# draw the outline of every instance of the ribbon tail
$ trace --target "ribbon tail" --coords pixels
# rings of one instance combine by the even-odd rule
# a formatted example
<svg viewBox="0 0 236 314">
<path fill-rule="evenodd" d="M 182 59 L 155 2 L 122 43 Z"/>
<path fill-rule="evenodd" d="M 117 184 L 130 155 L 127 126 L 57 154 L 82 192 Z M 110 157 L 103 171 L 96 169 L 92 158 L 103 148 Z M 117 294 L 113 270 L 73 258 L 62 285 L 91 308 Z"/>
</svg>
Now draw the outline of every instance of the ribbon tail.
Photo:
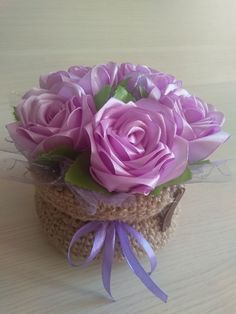
<svg viewBox="0 0 236 314">
<path fill-rule="evenodd" d="M 121 223 L 117 223 L 117 230 L 121 246 L 122 251 L 126 260 L 128 264 L 132 270 L 143 283 L 156 297 L 160 298 L 163 302 L 167 302 L 168 297 L 155 283 L 145 271 L 137 259 L 132 250 L 130 246 L 128 237 L 126 231 Z"/>
<path fill-rule="evenodd" d="M 133 237 L 138 243 L 141 247 L 146 253 L 149 259 L 151 270 L 149 273 L 150 274 L 156 269 L 157 265 L 157 259 L 155 254 L 151 246 L 148 242 L 143 236 L 143 235 L 132 227 L 125 223 L 122 223 L 124 227 Z"/>
<path fill-rule="evenodd" d="M 111 292 L 110 286 L 111 276 L 112 262 L 114 254 L 116 233 L 114 223 L 112 222 L 107 229 L 107 232 L 105 241 L 103 254 L 102 269 L 102 275 L 103 285 L 105 289 L 112 299 L 114 300 L 112 295 Z"/>
<path fill-rule="evenodd" d="M 90 254 L 84 262 L 83 264 L 86 264 L 92 261 L 98 254 L 103 246 L 105 240 L 106 234 L 107 223 L 102 223 L 101 229 L 100 227 L 96 233 L 92 248 Z"/>
<path fill-rule="evenodd" d="M 80 238 L 89 233 L 95 231 L 100 227 L 101 223 L 102 222 L 98 222 L 94 221 L 86 224 L 76 231 L 72 238 L 72 239 L 69 245 L 67 256 L 68 263 L 72 266 L 77 266 L 72 260 L 71 251 L 73 246 Z"/>
</svg>

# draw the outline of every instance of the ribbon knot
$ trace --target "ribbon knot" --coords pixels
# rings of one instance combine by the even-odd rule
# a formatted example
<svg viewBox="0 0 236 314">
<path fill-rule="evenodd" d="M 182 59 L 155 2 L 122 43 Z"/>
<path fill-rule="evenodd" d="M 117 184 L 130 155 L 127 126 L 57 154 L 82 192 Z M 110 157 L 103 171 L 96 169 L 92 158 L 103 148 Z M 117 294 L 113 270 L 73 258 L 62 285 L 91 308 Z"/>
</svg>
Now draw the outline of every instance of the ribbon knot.
<svg viewBox="0 0 236 314">
<path fill-rule="evenodd" d="M 71 252 L 73 245 L 82 237 L 93 231 L 95 236 L 92 248 L 90 254 L 86 259 L 84 263 L 86 264 L 91 262 L 101 251 L 103 255 L 102 264 L 102 276 L 103 286 L 113 300 L 110 287 L 112 263 L 115 249 L 116 236 L 118 237 L 123 255 L 129 266 L 136 275 L 143 283 L 156 297 L 160 298 L 163 302 L 167 302 L 168 297 L 155 283 L 150 276 L 157 266 L 157 260 L 154 252 L 151 246 L 141 233 L 136 230 L 132 227 L 125 223 L 120 221 L 93 221 L 87 223 L 75 232 L 70 243 L 68 250 L 68 261 L 71 266 L 77 266 L 72 259 Z M 135 255 L 130 245 L 129 235 L 134 238 L 147 255 L 150 263 L 150 272 L 146 272 Z"/>
</svg>

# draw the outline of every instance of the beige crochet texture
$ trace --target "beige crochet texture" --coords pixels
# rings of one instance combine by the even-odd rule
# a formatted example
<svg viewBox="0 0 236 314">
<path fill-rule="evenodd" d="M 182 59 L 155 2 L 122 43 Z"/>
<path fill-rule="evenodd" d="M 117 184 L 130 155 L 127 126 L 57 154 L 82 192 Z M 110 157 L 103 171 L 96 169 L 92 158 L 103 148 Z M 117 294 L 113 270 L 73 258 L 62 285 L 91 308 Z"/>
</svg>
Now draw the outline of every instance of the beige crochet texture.
<svg viewBox="0 0 236 314">
<path fill-rule="evenodd" d="M 86 204 L 83 199 L 75 195 L 66 187 L 51 185 L 36 185 L 36 191 L 35 195 L 36 205 L 36 209 L 44 231 L 46 234 L 50 243 L 54 245 L 61 253 L 67 254 L 68 247 L 74 233 L 88 221 L 101 220 L 121 220 L 131 225 L 145 237 L 152 247 L 156 250 L 164 246 L 175 229 L 176 223 L 176 219 L 179 209 L 175 209 L 177 204 L 182 196 L 185 189 L 183 186 L 174 186 L 163 189 L 158 196 L 151 195 L 145 196 L 139 195 L 135 195 L 132 202 L 125 201 L 121 206 L 114 206 L 100 202 L 94 215 L 86 213 Z M 72 252 L 72 256 L 79 256 L 84 258 L 88 256 L 93 245 L 94 234 L 90 233 L 78 241 L 73 247 Z M 143 252 L 131 236 L 130 239 L 134 252 L 139 256 L 143 255 Z M 115 255 L 115 260 L 121 260 L 122 256 L 120 246 L 118 240 L 116 240 Z"/>
</svg>

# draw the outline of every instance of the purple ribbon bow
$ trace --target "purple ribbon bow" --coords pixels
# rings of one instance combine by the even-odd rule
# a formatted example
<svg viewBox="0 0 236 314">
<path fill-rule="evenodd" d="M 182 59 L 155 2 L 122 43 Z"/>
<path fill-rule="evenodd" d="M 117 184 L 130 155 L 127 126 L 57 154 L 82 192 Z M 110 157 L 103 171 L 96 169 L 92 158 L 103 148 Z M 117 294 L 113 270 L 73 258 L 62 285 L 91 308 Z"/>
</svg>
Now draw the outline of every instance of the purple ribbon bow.
<svg viewBox="0 0 236 314">
<path fill-rule="evenodd" d="M 115 247 L 116 236 L 118 236 L 123 255 L 129 266 L 136 275 L 143 283 L 156 297 L 160 298 L 163 302 L 167 302 L 168 297 L 154 282 L 151 278 L 150 275 L 155 269 L 157 265 L 157 260 L 154 252 L 147 240 L 143 236 L 142 234 L 124 222 L 116 221 L 93 221 L 87 223 L 75 232 L 70 243 L 68 250 L 68 261 L 71 266 L 78 266 L 72 262 L 71 250 L 74 244 L 82 237 L 91 232 L 95 232 L 95 236 L 92 248 L 90 254 L 85 261 L 85 264 L 90 262 L 98 255 L 101 250 L 103 250 L 102 275 L 103 284 L 105 289 L 111 297 L 113 299 L 111 292 L 110 283 L 112 263 Z M 151 268 L 151 272 L 146 272 L 131 249 L 131 247 L 128 235 L 132 236 L 137 242 L 147 255 L 150 263 Z"/>
</svg>

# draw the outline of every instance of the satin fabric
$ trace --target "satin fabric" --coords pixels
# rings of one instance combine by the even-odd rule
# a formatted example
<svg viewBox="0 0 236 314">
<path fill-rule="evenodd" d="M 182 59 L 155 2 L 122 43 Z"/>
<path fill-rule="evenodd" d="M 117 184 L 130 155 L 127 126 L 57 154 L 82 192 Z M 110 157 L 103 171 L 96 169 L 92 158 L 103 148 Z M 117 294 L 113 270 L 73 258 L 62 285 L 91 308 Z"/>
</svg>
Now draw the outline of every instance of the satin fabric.
<svg viewBox="0 0 236 314">
<path fill-rule="evenodd" d="M 111 286 L 110 288 L 112 263 L 115 248 L 116 238 L 119 239 L 120 246 L 124 257 L 129 266 L 134 273 L 141 281 L 156 297 L 160 298 L 163 302 L 167 302 L 168 297 L 166 293 L 160 289 L 150 276 L 157 266 L 157 260 L 154 252 L 147 240 L 143 236 L 143 235 L 132 227 L 125 223 L 120 221 L 107 221 L 103 222 L 99 221 L 95 221 L 87 223 L 75 232 L 69 245 L 67 259 L 68 257 L 68 263 L 72 266 L 77 266 L 72 259 L 72 249 L 76 242 L 91 232 L 96 233 L 90 254 L 85 261 L 84 264 L 91 262 L 100 252 L 103 256 L 102 263 L 102 277 L 104 288 L 113 300 L 114 299 L 111 293 Z M 133 237 L 146 254 L 150 263 L 150 272 L 146 272 L 133 252 L 128 235 L 129 236 Z"/>
</svg>

